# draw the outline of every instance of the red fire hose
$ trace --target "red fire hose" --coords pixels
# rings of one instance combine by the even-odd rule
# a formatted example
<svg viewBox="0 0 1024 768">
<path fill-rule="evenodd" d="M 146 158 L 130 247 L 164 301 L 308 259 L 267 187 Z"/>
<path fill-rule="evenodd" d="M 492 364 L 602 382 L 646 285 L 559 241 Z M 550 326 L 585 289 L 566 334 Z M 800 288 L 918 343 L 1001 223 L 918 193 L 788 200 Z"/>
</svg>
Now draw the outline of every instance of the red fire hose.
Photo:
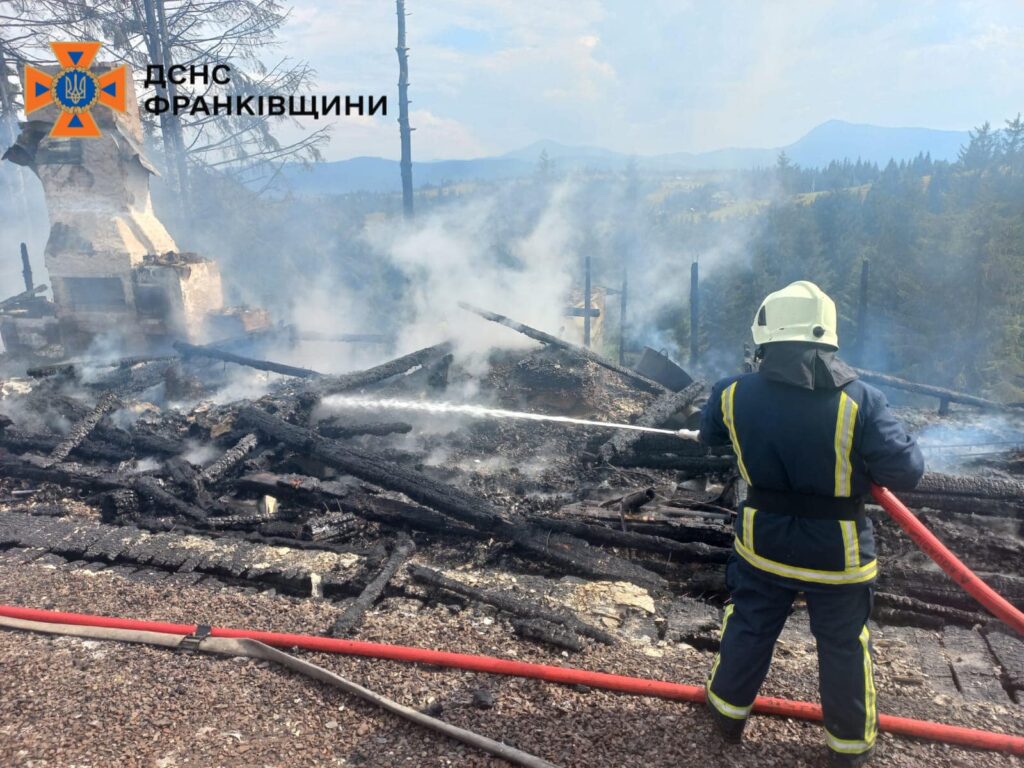
<svg viewBox="0 0 1024 768">
<path fill-rule="evenodd" d="M 1024 636 L 1024 613 L 992 589 L 941 543 L 897 497 L 886 488 L 872 484 L 871 492 L 874 498 L 923 551 L 956 583 L 994 615 L 1020 634 Z"/>
<path fill-rule="evenodd" d="M 698 703 L 704 702 L 705 693 L 703 687 L 577 669 L 514 661 L 485 656 L 454 653 L 419 648 L 305 635 L 212 627 L 210 634 L 215 637 L 250 638 L 278 647 L 296 647 L 315 651 L 428 664 L 451 668 L 536 679 L 572 685 L 578 684 L 600 689 Z M 1024 755 L 1024 737 L 990 732 L 881 714 L 879 718 L 879 728 L 890 733 L 971 747 Z M 58 612 L 12 606 L 0 606 L 0 615 L 26 620 L 146 631 L 180 635 L 194 635 L 196 626 Z M 814 703 L 758 696 L 754 704 L 754 712 L 818 721 L 822 720 L 821 707 Z"/>
<path fill-rule="evenodd" d="M 216 637 L 249 638 L 277 647 L 299 647 L 307 650 L 428 664 L 450 668 L 536 679 L 565 684 L 578 684 L 606 690 L 699 703 L 704 701 L 705 693 L 702 687 L 634 677 L 427 649 L 314 636 L 227 628 L 212 628 L 210 634 Z M 872 485 L 872 495 L 901 527 L 950 577 L 996 616 L 1024 635 L 1024 614 L 990 588 L 945 547 L 888 489 Z M 927 739 L 965 746 L 1024 755 L 1024 737 L 990 732 L 882 714 L 878 717 L 880 729 L 893 734 Z M 97 616 L 0 605 L 0 615 L 34 621 L 147 631 L 187 636 L 196 633 L 197 626 Z M 753 707 L 754 712 L 818 721 L 822 719 L 821 707 L 814 703 L 758 696 Z"/>
</svg>

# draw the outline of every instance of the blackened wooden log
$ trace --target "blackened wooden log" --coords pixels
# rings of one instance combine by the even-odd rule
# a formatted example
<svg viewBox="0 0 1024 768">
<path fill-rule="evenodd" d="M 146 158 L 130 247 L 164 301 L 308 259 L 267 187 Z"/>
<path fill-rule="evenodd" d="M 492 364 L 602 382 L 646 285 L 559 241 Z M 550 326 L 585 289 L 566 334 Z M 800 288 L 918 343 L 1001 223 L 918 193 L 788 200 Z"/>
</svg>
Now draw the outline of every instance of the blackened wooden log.
<svg viewBox="0 0 1024 768">
<path fill-rule="evenodd" d="M 346 511 L 334 511 L 309 517 L 303 525 L 302 532 L 302 538 L 314 541 L 342 541 L 350 539 L 357 533 L 365 529 L 366 522 L 350 512 Z"/>
<path fill-rule="evenodd" d="M 105 423 L 100 423 L 93 431 L 94 436 L 106 442 L 116 445 L 121 446 L 131 453 L 131 458 L 140 455 L 179 455 L 186 450 L 185 444 L 179 439 L 153 433 L 137 426 L 130 430 L 121 429 Z"/>
<path fill-rule="evenodd" d="M 635 420 L 635 426 L 661 427 L 678 413 L 685 411 L 707 394 L 707 385 L 701 381 L 695 381 L 679 392 L 666 393 L 660 397 Z M 607 461 L 615 461 L 617 457 L 629 455 L 635 453 L 635 447 L 644 433 L 631 430 L 617 430 L 610 440 L 600 447 L 600 455 Z"/>
<path fill-rule="evenodd" d="M 0 446 L 13 453 L 31 453 L 45 455 L 53 451 L 62 440 L 56 435 L 28 433 L 14 428 L 9 428 L 0 433 Z M 105 442 L 90 439 L 86 439 L 72 450 L 72 454 L 80 458 L 95 461 L 119 462 L 132 458 L 131 452 Z"/>
<path fill-rule="evenodd" d="M 313 370 L 280 363 L 252 358 L 208 346 L 198 346 L 179 341 L 172 345 L 184 358 L 199 357 L 219 360 L 256 369 L 293 377 L 308 379 L 322 377 L 321 373 Z"/>
<path fill-rule="evenodd" d="M 626 560 L 593 550 L 584 542 L 569 536 L 542 531 L 514 516 L 503 513 L 487 502 L 452 486 L 434 480 L 421 472 L 384 461 L 375 455 L 354 450 L 250 406 L 238 413 L 240 421 L 293 448 L 377 486 L 402 493 L 418 503 L 444 513 L 473 527 L 514 542 L 519 548 L 573 573 L 628 581 L 650 588 L 661 589 L 668 585 L 663 578 Z"/>
<path fill-rule="evenodd" d="M 649 488 L 634 492 L 622 497 L 620 501 L 620 508 L 623 513 L 634 513 L 643 506 L 647 504 L 655 498 L 655 492 L 653 488 Z"/>
<path fill-rule="evenodd" d="M 523 638 L 576 652 L 581 652 L 585 648 L 579 638 L 559 625 L 536 619 L 529 619 L 513 618 L 510 622 L 517 635 Z"/>
<path fill-rule="evenodd" d="M 442 512 L 483 530 L 496 530 L 510 527 L 513 521 L 486 502 L 451 486 L 438 482 L 419 472 L 381 460 L 374 455 L 357 451 L 309 430 L 286 422 L 251 406 L 241 409 L 238 418 L 240 422 L 258 430 L 271 438 L 375 485 L 402 493 L 414 501 Z"/>
<path fill-rule="evenodd" d="M 474 539 L 488 539 L 489 534 L 459 523 L 429 508 L 378 495 L 360 494 L 350 494 L 337 503 L 341 508 L 366 519 L 397 529 L 409 528 L 435 534 L 447 539 L 454 537 Z"/>
<path fill-rule="evenodd" d="M 143 475 L 136 475 L 125 479 L 125 484 L 137 492 L 144 501 L 148 512 L 157 516 L 165 516 L 169 514 L 199 522 L 205 521 L 208 516 L 204 510 L 179 498 L 165 489 L 156 478 Z"/>
<path fill-rule="evenodd" d="M 402 566 L 415 552 L 415 543 L 406 533 L 400 532 L 392 552 L 379 573 L 369 583 L 359 596 L 352 602 L 335 622 L 330 632 L 333 637 L 352 635 L 362 622 L 367 611 L 379 598 L 388 584 Z"/>
<path fill-rule="evenodd" d="M 372 385 L 398 375 L 403 374 L 412 369 L 426 364 L 451 352 L 452 346 L 448 341 L 400 357 L 366 370 L 333 376 L 327 376 L 317 382 L 317 390 L 322 394 L 333 394 L 346 392 Z"/>
<path fill-rule="evenodd" d="M 393 434 L 408 434 L 412 429 L 412 425 L 404 422 L 343 423 L 334 422 L 326 422 L 318 425 L 317 430 L 322 436 L 334 439 L 343 439 L 361 435 L 382 436 Z"/>
<path fill-rule="evenodd" d="M 200 474 L 192 464 L 182 457 L 174 457 L 163 464 L 163 475 L 176 487 L 183 498 L 191 502 L 204 501 L 208 499 Z"/>
<path fill-rule="evenodd" d="M 590 546 L 582 539 L 558 532 L 546 531 L 532 525 L 520 524 L 506 534 L 521 551 L 547 562 L 567 573 L 587 576 L 598 579 L 617 581 L 627 581 L 650 590 L 659 591 L 666 589 L 668 585 L 666 579 L 642 565 Z"/>
<path fill-rule="evenodd" d="M 958 626 L 969 627 L 979 624 L 984 624 L 988 622 L 988 617 L 981 613 L 972 611 L 967 611 L 943 605 L 928 603 L 906 595 L 900 595 L 887 592 L 875 592 L 874 601 L 876 606 L 889 609 L 893 612 L 885 616 L 889 623 L 900 624 L 900 614 L 910 614 L 923 615 L 937 618 L 944 624 L 953 624 Z M 922 626 L 922 624 L 913 622 L 912 617 L 902 617 L 911 626 Z M 872 615 L 877 618 L 877 608 Z"/>
<path fill-rule="evenodd" d="M 53 483 L 57 485 L 81 488 L 99 492 L 124 487 L 124 480 L 111 472 L 73 462 L 63 462 L 55 464 L 47 464 L 46 459 L 39 457 L 28 458 L 6 455 L 0 457 L 0 476 Z"/>
<path fill-rule="evenodd" d="M 725 563 L 729 556 L 731 549 L 696 542 L 686 543 L 667 538 L 628 531 L 622 531 L 600 525 L 595 525 L 569 520 L 533 515 L 529 519 L 539 527 L 571 534 L 589 542 L 624 548 L 663 553 L 685 562 L 712 563 Z"/>
<path fill-rule="evenodd" d="M 937 494 L 1011 500 L 1016 501 L 1024 500 L 1024 482 L 1015 480 L 976 476 L 965 476 L 926 472 L 914 490 L 915 494 Z"/>
<path fill-rule="evenodd" d="M 86 386 L 93 391 L 112 392 L 123 397 L 149 389 L 163 383 L 167 368 L 174 363 L 156 361 L 134 366 L 116 369 Z"/>
<path fill-rule="evenodd" d="M 967 496 L 909 492 L 899 492 L 898 496 L 903 503 L 914 510 L 929 509 L 962 515 L 979 515 L 989 517 L 1024 518 L 1024 499 L 1017 501 Z"/>
<path fill-rule="evenodd" d="M 609 633 L 582 620 L 567 610 L 556 610 L 532 601 L 525 600 L 505 591 L 489 590 L 480 589 L 451 578 L 433 569 L 413 564 L 409 568 L 409 574 L 415 581 L 469 598 L 474 601 L 493 606 L 506 613 L 522 618 L 539 620 L 563 626 L 576 633 L 609 645 L 615 644 L 615 638 Z"/>
<path fill-rule="evenodd" d="M 22 302 L 33 298 L 47 290 L 48 286 L 44 284 L 38 286 L 34 286 L 31 290 L 27 290 L 3 300 L 0 303 L 0 310 L 5 310 L 15 307 Z"/>
<path fill-rule="evenodd" d="M 127 489 L 118 489 L 102 493 L 92 501 L 98 504 L 101 511 L 101 520 L 106 523 L 122 524 L 137 521 L 141 515 L 138 495 L 134 491 Z"/>
<path fill-rule="evenodd" d="M 202 482 L 211 485 L 218 482 L 234 469 L 255 449 L 259 442 L 255 433 L 249 433 L 244 436 L 232 447 L 201 471 L 200 476 Z"/>
<path fill-rule="evenodd" d="M 55 376 L 61 376 L 69 378 L 73 378 L 77 377 L 79 372 L 77 366 L 73 363 L 62 363 L 60 364 L 54 364 L 29 367 L 26 371 L 26 375 L 32 378 L 40 379 Z"/>
<path fill-rule="evenodd" d="M 75 447 L 82 443 L 103 417 L 120 406 L 120 400 L 112 393 L 108 393 L 101 398 L 95 407 L 91 410 L 87 416 L 72 426 L 66 437 L 51 451 L 47 457 L 50 463 L 57 463 L 63 461 Z"/>
<path fill-rule="evenodd" d="M 590 350 L 563 340 L 502 315 L 478 308 L 464 302 L 459 302 L 460 307 L 488 320 L 508 327 L 528 337 L 547 345 L 566 351 L 575 356 L 587 360 L 618 374 L 630 382 L 633 386 L 649 393 L 662 394 L 668 391 L 665 387 L 645 377 L 633 370 L 617 364 Z"/>
<path fill-rule="evenodd" d="M 893 388 L 938 398 L 942 402 L 955 402 L 988 410 L 1010 410 L 1017 411 L 1021 407 L 1014 404 L 1008 404 L 940 387 L 913 382 L 890 375 L 863 369 L 854 369 L 859 377 L 864 381 L 876 385 Z"/>
</svg>

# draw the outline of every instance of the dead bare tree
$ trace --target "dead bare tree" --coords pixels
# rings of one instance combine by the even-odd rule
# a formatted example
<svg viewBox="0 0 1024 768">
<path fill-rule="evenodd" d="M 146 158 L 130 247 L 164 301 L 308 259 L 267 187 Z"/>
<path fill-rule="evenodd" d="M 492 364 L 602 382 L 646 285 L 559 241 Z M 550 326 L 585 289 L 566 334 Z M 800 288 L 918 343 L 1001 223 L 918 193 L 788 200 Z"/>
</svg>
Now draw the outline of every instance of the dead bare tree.
<svg viewBox="0 0 1024 768">
<path fill-rule="evenodd" d="M 399 121 L 401 144 L 401 159 L 400 164 L 403 195 L 403 210 L 405 218 L 413 218 L 413 192 L 411 146 L 411 131 L 408 106 L 408 49 L 406 45 L 406 17 L 405 0 L 396 0 L 397 23 L 398 37 L 396 50 L 399 63 Z"/>
</svg>

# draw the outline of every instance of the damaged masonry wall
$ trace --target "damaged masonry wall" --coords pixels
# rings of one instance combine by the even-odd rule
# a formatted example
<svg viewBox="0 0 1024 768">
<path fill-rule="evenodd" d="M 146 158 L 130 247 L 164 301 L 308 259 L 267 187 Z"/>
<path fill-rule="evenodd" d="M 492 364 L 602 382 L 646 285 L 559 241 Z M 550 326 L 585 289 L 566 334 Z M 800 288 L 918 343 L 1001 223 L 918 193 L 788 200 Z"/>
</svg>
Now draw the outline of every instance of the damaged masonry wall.
<svg viewBox="0 0 1024 768">
<path fill-rule="evenodd" d="M 56 313 L 65 347 L 82 348 L 93 336 L 114 331 L 134 346 L 166 335 L 193 341 L 204 339 L 206 316 L 223 308 L 220 272 L 215 262 L 190 254 L 178 254 L 176 244 L 154 212 L 149 189 L 149 175 L 156 172 L 142 150 L 142 128 L 132 78 L 128 77 L 127 111 L 122 114 L 99 106 L 91 111 L 103 135 L 94 139 L 53 139 L 47 136 L 59 111 L 54 105 L 34 113 L 5 159 L 31 168 L 43 184 L 51 225 L 44 260 L 51 279 Z M 102 71 L 110 67 L 98 64 L 93 71 Z"/>
</svg>

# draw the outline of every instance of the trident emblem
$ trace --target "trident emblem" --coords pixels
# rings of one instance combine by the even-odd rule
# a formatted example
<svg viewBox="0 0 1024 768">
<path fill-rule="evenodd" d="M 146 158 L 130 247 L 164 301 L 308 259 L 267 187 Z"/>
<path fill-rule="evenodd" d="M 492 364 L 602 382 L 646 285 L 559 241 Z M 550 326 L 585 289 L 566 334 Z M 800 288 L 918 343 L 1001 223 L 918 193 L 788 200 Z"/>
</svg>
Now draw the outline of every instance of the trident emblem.
<svg viewBox="0 0 1024 768">
<path fill-rule="evenodd" d="M 71 71 L 63 79 L 65 100 L 71 102 L 77 106 L 86 98 L 86 89 L 87 78 L 84 74 Z"/>
</svg>

